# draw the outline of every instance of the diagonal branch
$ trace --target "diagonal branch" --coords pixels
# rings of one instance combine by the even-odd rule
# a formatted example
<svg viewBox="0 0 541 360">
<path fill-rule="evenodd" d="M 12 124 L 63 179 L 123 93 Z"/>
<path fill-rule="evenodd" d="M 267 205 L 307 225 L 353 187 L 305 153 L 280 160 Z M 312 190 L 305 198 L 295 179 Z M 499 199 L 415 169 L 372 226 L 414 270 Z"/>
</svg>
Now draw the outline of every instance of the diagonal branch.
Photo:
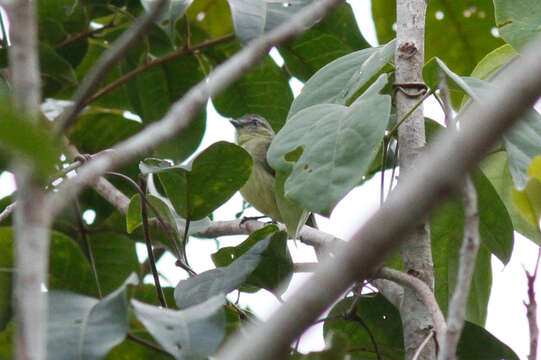
<svg viewBox="0 0 541 360">
<path fill-rule="evenodd" d="M 241 334 L 231 338 L 217 355 L 216 359 L 254 360 L 279 358 L 293 340 L 358 279 L 371 276 L 385 257 L 404 240 L 405 235 L 412 231 L 417 221 L 425 217 L 447 196 L 451 194 L 491 147 L 535 102 L 541 93 L 541 79 L 530 74 L 541 73 L 541 64 L 538 60 L 541 55 L 541 40 L 523 51 L 523 56 L 505 70 L 495 82 L 495 90 L 481 103 L 476 103 L 467 109 L 461 117 L 461 132 L 442 136 L 435 142 L 431 152 L 424 155 L 417 164 L 414 172 L 409 172 L 378 211 L 338 250 L 333 258 L 329 258 L 318 267 L 315 272 L 265 323 L 252 325 L 241 332 L 251 334 L 248 342 Z"/>
<path fill-rule="evenodd" d="M 272 47 L 283 43 L 304 32 L 314 23 L 330 12 L 336 6 L 344 0 L 320 0 L 306 7 L 283 24 L 254 41 L 215 69 L 209 76 L 193 88 L 181 99 L 174 104 L 166 115 L 159 121 L 151 124 L 137 134 L 115 146 L 112 150 L 98 156 L 80 168 L 79 175 L 60 185 L 57 193 L 48 195 L 48 208 L 51 214 L 57 214 L 75 195 L 105 172 L 122 164 L 139 155 L 143 154 L 187 128 L 193 118 L 206 103 L 210 96 L 216 95 L 236 80 L 250 68 L 264 59 Z"/>
</svg>

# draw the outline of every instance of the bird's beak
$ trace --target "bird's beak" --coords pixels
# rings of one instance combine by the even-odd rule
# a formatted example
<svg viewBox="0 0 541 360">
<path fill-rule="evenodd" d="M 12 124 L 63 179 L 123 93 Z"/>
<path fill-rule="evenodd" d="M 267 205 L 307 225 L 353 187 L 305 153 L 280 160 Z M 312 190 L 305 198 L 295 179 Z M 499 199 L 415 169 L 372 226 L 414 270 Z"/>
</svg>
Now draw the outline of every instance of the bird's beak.
<svg viewBox="0 0 541 360">
<path fill-rule="evenodd" d="M 231 119 L 229 120 L 232 125 L 236 128 L 240 128 L 241 125 L 239 121 L 235 119 Z"/>
</svg>

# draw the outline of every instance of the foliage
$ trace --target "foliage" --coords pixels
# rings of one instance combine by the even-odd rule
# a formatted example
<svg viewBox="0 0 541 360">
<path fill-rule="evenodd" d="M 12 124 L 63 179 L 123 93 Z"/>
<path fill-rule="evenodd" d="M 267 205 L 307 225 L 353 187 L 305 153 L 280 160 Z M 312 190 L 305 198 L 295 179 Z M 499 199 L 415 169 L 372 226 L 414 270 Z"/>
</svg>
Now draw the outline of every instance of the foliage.
<svg viewBox="0 0 541 360">
<path fill-rule="evenodd" d="M 225 295 L 235 290 L 240 294 L 267 289 L 279 298 L 292 277 L 294 265 L 287 247 L 287 234 L 273 225 L 254 232 L 236 247 L 221 247 L 211 256 L 216 268 L 192 276 L 164 290 L 169 309 L 159 308 L 154 284 L 145 283 L 149 265 L 137 258 L 136 245 L 146 241 L 144 207 L 154 222 L 148 233 L 156 246 L 185 258 L 186 252 L 174 249 L 210 226 L 214 211 L 240 189 L 250 176 L 253 160 L 242 147 L 223 141 L 210 145 L 195 155 L 207 126 L 207 112 L 203 108 L 183 132 L 155 149 L 143 149 L 137 158 L 116 171 L 133 179 L 151 174 L 156 192 L 148 196 L 143 208 L 140 191 L 120 176 L 108 179 L 131 200 L 125 216 L 90 189 L 79 195 L 78 206 L 66 208 L 53 222 L 48 280 L 49 302 L 49 358 L 54 359 L 152 359 L 156 358 L 205 359 L 214 354 L 235 329 L 254 317 L 251 311 L 231 302 Z M 361 34 L 349 3 L 344 3 L 297 38 L 277 47 L 284 62 L 282 66 L 270 55 L 211 100 L 223 117 L 235 117 L 255 112 L 267 118 L 277 135 L 268 152 L 268 162 L 276 171 L 277 191 L 289 213 L 285 221 L 288 229 L 296 229 L 309 210 L 327 216 L 347 193 L 384 167 L 394 166 L 381 145 L 393 144 L 395 133 L 390 131 L 397 122 L 393 106 L 395 1 L 372 1 L 373 17 L 380 46 L 371 47 Z M 249 42 L 285 21 L 313 0 L 281 2 L 257 0 L 170 0 L 157 21 L 107 74 L 74 125 L 65 134 L 67 141 L 83 153 L 98 153 L 132 137 L 162 118 L 176 101 Z M 539 243 L 538 222 L 541 213 L 539 179 L 541 116 L 532 108 L 474 174 L 474 183 L 479 195 L 479 214 L 482 243 L 467 308 L 467 322 L 457 354 L 464 359 L 516 359 L 514 352 L 483 329 L 492 280 L 490 262 L 493 254 L 506 264 L 512 252 L 514 230 Z M 539 31 L 540 7 L 536 1 L 489 0 L 429 1 L 427 20 L 425 83 L 435 91 L 441 71 L 447 77 L 458 116 L 473 102 L 482 102 L 495 77 Z M 72 100 L 77 89 L 99 59 L 148 7 L 150 0 L 63 0 L 38 2 L 39 48 L 43 97 L 58 100 Z M 334 305 L 324 323 L 327 349 L 305 355 L 291 349 L 290 359 L 404 359 L 402 327 L 398 311 L 379 294 L 345 298 Z M 60 181 L 70 181 L 61 170 L 74 161 L 51 133 L 51 123 L 43 118 L 39 125 L 31 125 L 10 101 L 9 79 L 0 78 L 0 171 L 7 170 L 9 162 L 22 159 L 35 168 L 39 178 L 51 192 Z M 430 218 L 436 280 L 435 295 L 445 313 L 454 288 L 464 224 L 462 203 L 454 197 Z M 0 289 L 12 289 L 14 271 L 12 222 L 5 220 L 0 229 Z M 0 357 L 10 357 L 13 331 L 11 291 L 1 291 L 0 296 Z M 82 223 L 80 210 L 93 210 L 97 216 L 91 224 Z M 294 77 L 305 84 L 295 99 L 289 82 Z M 171 355 L 157 354 L 153 348 L 129 341 L 135 336 Z M 7 47 L 0 48 L 0 65 L 5 71 Z M 428 143 L 439 127 L 427 122 Z M 401 259 L 391 258 L 387 264 L 401 269 Z M 2 199 L 0 211 L 11 199 Z"/>
</svg>

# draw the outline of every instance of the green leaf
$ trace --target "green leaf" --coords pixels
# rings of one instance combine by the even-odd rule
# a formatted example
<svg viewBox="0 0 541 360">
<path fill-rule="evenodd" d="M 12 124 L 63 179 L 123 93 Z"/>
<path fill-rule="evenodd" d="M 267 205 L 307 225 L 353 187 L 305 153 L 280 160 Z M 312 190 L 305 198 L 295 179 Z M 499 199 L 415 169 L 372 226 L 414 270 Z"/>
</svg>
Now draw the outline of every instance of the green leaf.
<svg viewBox="0 0 541 360">
<path fill-rule="evenodd" d="M 159 172 L 158 177 L 179 216 L 193 220 L 198 220 L 207 216 L 231 197 L 247 180 L 251 171 L 252 158 L 244 149 L 234 144 L 225 142 L 219 142 L 212 145 L 196 157 L 189 167 L 175 166 Z"/>
<path fill-rule="evenodd" d="M 209 36 L 209 38 L 214 38 L 233 33 L 233 25 L 229 6 L 226 0 L 197 0 L 188 10 L 188 14 L 191 24 L 197 24 L 197 26 L 203 29 Z"/>
<path fill-rule="evenodd" d="M 122 284 L 123 281 L 133 272 L 139 273 L 139 264 L 136 253 L 134 241 L 124 235 L 111 232 L 97 232 L 89 236 L 89 241 L 91 245 L 94 257 L 102 291 L 106 294 L 112 291 Z"/>
<path fill-rule="evenodd" d="M 142 225 L 141 206 L 141 196 L 136 193 L 130 200 L 126 217 L 126 225 L 128 233 L 131 233 L 137 228 Z M 176 224 L 174 216 L 166 203 L 159 198 L 152 195 L 147 195 L 147 199 L 156 210 L 163 221 L 176 229 Z M 147 213 L 149 218 L 152 218 L 156 216 L 154 212 L 147 206 Z"/>
<path fill-rule="evenodd" d="M 257 243 L 270 237 L 270 244 L 267 248 L 261 255 L 261 260 L 255 269 L 246 280 L 243 284 L 259 288 L 263 288 L 281 295 L 286 288 L 278 287 L 283 283 L 290 280 L 293 272 L 293 263 L 287 247 L 287 235 L 283 232 L 279 232 L 277 226 L 271 225 L 252 233 L 246 240 L 236 247 L 223 247 L 215 253 L 211 255 L 215 266 L 222 267 L 228 266 L 247 252 Z"/>
<path fill-rule="evenodd" d="M 97 290 L 88 260 L 75 242 L 71 239 L 60 233 L 53 231 L 51 234 L 51 243 L 49 263 L 48 289 L 53 290 L 69 290 L 83 293 L 89 295 L 97 295 Z M 0 291 L 0 332 L 4 329 L 11 317 L 12 282 L 12 278 L 14 270 L 14 264 L 13 255 L 14 251 L 13 244 L 13 229 L 10 227 L 0 227 L 0 266 L 0 287 L 6 291 Z M 70 269 L 69 273 L 66 269 Z"/>
<path fill-rule="evenodd" d="M 218 95 L 213 97 L 212 101 L 218 112 L 225 117 L 237 118 L 247 114 L 254 113 L 263 116 L 271 125 L 276 132 L 283 126 L 290 106 L 293 100 L 293 95 L 286 76 L 280 68 L 270 57 L 266 57 L 262 64 L 249 70 L 243 77 Z"/>
<path fill-rule="evenodd" d="M 175 25 L 178 19 L 183 16 L 186 11 L 193 1 L 194 0 L 168 0 L 168 3 L 156 21 L 157 24 L 161 27 L 169 34 L 170 38 L 173 38 L 174 36 Z M 149 11 L 155 2 L 151 0 L 141 0 L 141 2 L 146 11 Z"/>
<path fill-rule="evenodd" d="M 471 97 L 478 98 L 475 90 L 470 87 L 463 78 L 452 71 L 448 67 L 440 58 L 434 57 L 425 64 L 423 68 L 423 78 L 425 82 L 431 89 L 435 89 L 439 88 L 439 75 L 440 71 L 444 73 L 448 82 L 448 85 L 451 90 L 462 91 Z"/>
<path fill-rule="evenodd" d="M 206 358 L 217 350 L 225 335 L 225 316 L 223 308 L 225 298 L 221 295 L 217 295 L 200 304 L 185 310 L 177 311 L 149 305 L 133 300 L 131 301 L 136 316 L 141 321 L 156 340 L 163 348 L 177 359 L 201 359 Z"/>
<path fill-rule="evenodd" d="M 263 254 L 270 244 L 274 233 L 252 246 L 249 250 L 226 267 L 221 267 L 204 272 L 188 279 L 179 282 L 175 290 L 175 299 L 176 303 L 179 308 L 187 308 L 194 305 L 199 304 L 217 295 L 225 295 L 231 291 L 239 287 L 257 267 L 263 258 Z"/>
<path fill-rule="evenodd" d="M 44 178 L 49 175 L 55 172 L 54 164 L 58 162 L 61 152 L 61 146 L 55 138 L 50 135 L 47 128 L 43 123 L 35 124 L 23 115 L 22 112 L 16 110 L 12 104 L 7 102 L 6 99 L 0 99 L 0 141 L 0 148 L 19 160 L 27 162 L 35 168 L 37 175 Z"/>
<path fill-rule="evenodd" d="M 275 194 L 276 204 L 280 213 L 281 219 L 286 226 L 288 234 L 291 238 L 296 239 L 298 238 L 298 234 L 300 230 L 305 224 L 311 212 L 305 210 L 295 201 L 285 196 L 285 182 L 287 179 L 288 174 L 280 171 L 275 173 Z"/>
<path fill-rule="evenodd" d="M 91 107 L 81 115 L 80 115 L 76 124 L 71 129 L 68 136 L 72 144 L 76 145 L 80 152 L 85 153 L 93 154 L 111 147 L 121 141 L 137 133 L 142 129 L 142 125 L 135 121 L 125 118 L 122 110 L 107 109 Z"/>
<path fill-rule="evenodd" d="M 522 190 L 513 189 L 512 198 L 517 208 L 520 212 L 530 223 L 539 228 L 539 221 L 541 214 L 541 156 L 536 156 L 531 162 L 528 173 L 529 178 L 524 189 Z"/>
<path fill-rule="evenodd" d="M 492 0 L 457 0 L 450 2 L 446 0 L 430 0 L 428 4 L 426 20 L 425 56 L 426 60 L 438 55 L 451 68 L 461 75 L 469 74 L 481 58 L 485 56 L 488 52 L 502 45 L 502 40 L 492 35 L 495 25 L 493 4 Z M 396 2 L 392 0 L 372 0 L 372 13 L 379 42 L 386 42 L 397 36 L 393 27 L 396 22 Z"/>
<path fill-rule="evenodd" d="M 171 360 L 171 356 L 167 353 L 163 354 L 159 353 L 154 349 L 148 346 L 140 344 L 130 339 L 126 339 L 110 351 L 105 358 L 105 360 Z M 130 334 L 149 343 L 154 344 L 158 347 L 160 346 L 154 342 L 151 335 L 145 330 L 134 330 L 130 330 Z"/>
<path fill-rule="evenodd" d="M 133 291 L 130 298 L 135 299 L 139 301 L 158 306 L 162 306 L 157 296 L 156 287 L 152 284 L 141 284 L 138 286 L 133 288 Z M 166 300 L 169 306 L 175 303 L 174 298 L 174 287 L 164 287 L 162 283 L 162 289 Z"/>
<path fill-rule="evenodd" d="M 345 350 L 354 349 L 358 350 L 349 352 L 353 360 L 375 359 L 375 353 L 374 345 L 370 337 L 372 335 L 377 345 L 380 355 L 383 360 L 393 360 L 404 359 L 403 344 L 402 325 L 398 311 L 388 302 L 384 299 L 382 295 L 362 295 L 356 309 L 350 318 L 346 319 L 344 317 L 349 311 L 354 302 L 352 297 L 345 298 L 334 305 L 328 315 L 329 319 L 324 322 L 323 331 L 325 336 L 332 332 L 340 332 L 348 335 L 348 346 Z M 363 322 L 369 330 L 370 334 L 363 326 Z"/>
<path fill-rule="evenodd" d="M 541 238 L 536 226 L 526 220 L 520 213 L 512 199 L 512 190 L 514 186 L 508 163 L 508 156 L 506 152 L 501 151 L 487 157 L 481 165 L 482 171 L 491 182 L 504 204 L 512 221 L 514 229 L 526 237 L 537 243 L 541 243 Z"/>
<path fill-rule="evenodd" d="M 351 307 L 352 297 L 339 301 L 329 312 L 329 320 L 324 321 L 324 336 L 333 331 L 338 331 L 348 335 L 349 344 L 346 350 L 353 360 L 359 360 L 374 359 L 376 355 L 373 343 L 370 338 L 371 334 L 378 347 L 381 360 L 397 360 L 405 358 L 403 343 L 402 324 L 399 313 L 382 295 L 361 295 L 355 313 L 347 319 L 334 317 L 343 317 Z M 518 360 L 518 356 L 508 347 L 480 326 L 466 322 L 457 350 L 457 359 L 491 360 L 495 359 Z M 362 323 L 370 330 L 370 334 L 366 330 Z"/>
<path fill-rule="evenodd" d="M 378 94 L 387 82 L 386 75 L 381 75 L 379 79 L 360 97 L 349 107 L 336 104 L 323 104 L 304 109 L 290 118 L 284 127 L 275 137 L 269 149 L 267 156 L 270 165 L 278 171 L 291 173 L 285 183 L 285 196 L 298 202 L 303 208 L 328 216 L 337 202 L 359 183 L 376 155 L 389 119 L 391 104 L 390 96 Z M 298 156 L 300 150 L 300 155 L 290 161 L 288 154 L 296 152 Z"/>
<path fill-rule="evenodd" d="M 509 166 L 514 182 L 518 188 L 522 188 L 526 185 L 527 177 L 527 170 L 530 163 L 535 156 L 541 153 L 541 144 L 538 140 L 541 136 L 541 115 L 532 109 L 524 114 L 520 121 L 504 134 L 504 144 L 509 156 Z M 429 86 L 434 81 L 438 67 L 444 71 L 450 81 L 450 88 L 456 90 L 462 91 L 470 96 L 475 101 L 481 102 L 484 96 L 491 91 L 495 87 L 490 82 L 479 79 L 467 77 L 459 77 L 448 68 L 441 60 L 436 58 L 435 60 L 428 63 L 423 70 L 423 75 Z"/>
<path fill-rule="evenodd" d="M 357 50 L 370 47 L 359 31 L 355 17 L 349 3 L 343 3 L 318 23 L 291 42 L 280 47 L 279 50 L 285 62 L 286 67 L 289 73 L 302 81 L 306 81 L 318 70 L 333 60 Z"/>
<path fill-rule="evenodd" d="M 500 34 L 506 42 L 510 44 L 517 50 L 521 50 L 525 44 L 538 36 L 541 29 L 541 4 L 535 0 L 520 0 L 514 1 L 494 0 L 496 21 Z"/>
<path fill-rule="evenodd" d="M 373 81 L 383 67 L 390 62 L 394 54 L 395 41 L 390 41 L 386 46 L 364 49 L 341 57 L 328 64 L 315 73 L 306 83 L 298 97 L 293 102 L 289 111 L 288 120 L 300 111 L 311 106 L 321 104 L 337 104 L 344 105 L 350 97 L 356 93 L 359 89 L 368 85 L 371 80 Z"/>
<path fill-rule="evenodd" d="M 58 54 L 51 46 L 41 42 L 39 46 L 40 60 L 40 67 L 42 75 L 43 87 L 43 95 L 46 97 L 51 97 L 56 94 L 57 91 L 66 86 L 73 86 L 77 84 L 77 79 L 76 74 L 70 63 Z"/>
<path fill-rule="evenodd" d="M 265 32 L 279 25 L 312 1 L 313 0 L 300 0 L 288 3 L 290 6 L 285 6 L 280 2 L 269 2 L 262 0 L 228 0 L 231 11 L 235 33 L 239 39 L 245 43 L 260 36 Z"/>
<path fill-rule="evenodd" d="M 47 352 L 50 357 L 58 360 L 69 359 L 102 359 L 113 347 L 122 342 L 128 330 L 129 318 L 126 294 L 126 285 L 138 283 L 136 276 L 132 275 L 125 281 L 123 285 L 106 297 L 101 300 L 66 292 L 53 291 L 49 292 L 48 339 Z"/>
</svg>

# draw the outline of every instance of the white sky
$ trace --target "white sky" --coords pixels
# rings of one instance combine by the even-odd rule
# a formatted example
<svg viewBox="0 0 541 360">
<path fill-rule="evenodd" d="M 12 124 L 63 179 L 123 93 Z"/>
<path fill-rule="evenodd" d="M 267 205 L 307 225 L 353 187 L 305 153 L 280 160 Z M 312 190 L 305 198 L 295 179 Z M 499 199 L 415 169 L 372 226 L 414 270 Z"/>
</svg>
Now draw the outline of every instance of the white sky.
<svg viewBox="0 0 541 360">
<path fill-rule="evenodd" d="M 515 233 L 515 246 L 511 260 L 505 268 L 494 256 L 492 261 L 493 275 L 493 283 L 488 312 L 486 328 L 493 334 L 508 345 L 523 359 L 527 357 L 529 342 L 528 327 L 523 302 L 526 298 L 527 289 L 524 268 L 532 271 L 537 255 L 537 246 L 527 239 Z M 379 193 L 379 176 L 361 187 L 355 189 L 338 204 L 329 219 L 318 217 L 318 224 L 321 229 L 342 238 L 347 238 L 357 226 L 377 210 Z M 234 142 L 234 130 L 227 120 L 218 115 L 209 103 L 207 131 L 199 149 L 204 149 L 214 142 L 222 140 Z M 212 240 L 192 239 L 188 245 L 188 257 L 193 268 L 198 272 L 214 268 L 209 255 L 217 250 L 217 243 Z M 241 305 L 247 305 L 263 319 L 267 319 L 280 304 L 270 293 L 263 290 L 255 294 L 241 294 Z M 370 0 L 347 0 L 353 7 L 360 28 L 365 38 L 373 45 L 377 44 L 374 27 L 371 19 Z M 323 349 L 323 340 L 321 332 L 322 325 L 309 329 L 302 338 L 300 351 L 313 351 Z M 186 275 L 174 265 L 173 256 L 165 256 L 158 264 L 160 272 L 166 275 L 172 287 Z M 231 220 L 241 207 L 242 201 L 241 196 L 237 194 L 215 212 L 215 220 Z M 309 262 L 316 261 L 312 248 L 297 242 L 297 246 L 290 244 L 290 250 L 296 262 Z M 3 172 L 0 176 L 0 198 L 12 192 L 15 186 L 12 175 Z M 425 114 L 434 119 L 442 119 L 442 113 L 436 102 L 428 102 L 425 107 Z M 284 297 L 285 301 L 301 284 L 308 274 L 295 274 L 292 282 Z M 234 245 L 244 240 L 246 236 L 234 236 L 220 239 L 220 246 Z M 291 84 L 296 95 L 303 85 L 294 79 Z M 246 215 L 256 214 L 255 210 L 250 209 Z M 232 300 L 236 299 L 236 294 L 230 294 Z M 144 246 L 138 253 L 145 254 Z M 272 52 L 278 62 L 277 52 Z M 537 293 L 541 292 L 540 287 L 536 286 Z M 390 174 L 386 174 L 386 179 L 390 179 Z"/>
</svg>

